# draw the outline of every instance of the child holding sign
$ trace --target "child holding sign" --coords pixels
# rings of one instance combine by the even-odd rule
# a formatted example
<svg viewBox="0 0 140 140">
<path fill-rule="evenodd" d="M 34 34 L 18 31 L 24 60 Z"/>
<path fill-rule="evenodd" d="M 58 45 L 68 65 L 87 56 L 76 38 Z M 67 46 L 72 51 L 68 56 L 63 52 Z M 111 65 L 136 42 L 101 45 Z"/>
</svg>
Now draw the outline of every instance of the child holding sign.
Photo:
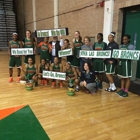
<svg viewBox="0 0 140 140">
<path fill-rule="evenodd" d="M 113 76 L 114 73 L 115 75 L 115 69 L 117 64 L 117 60 L 113 58 L 107 58 L 105 62 L 106 63 L 105 66 L 106 75 L 108 79 L 110 84 L 109 88 L 104 89 L 109 92 L 113 92 L 116 91 L 116 87 L 114 83 Z M 108 45 L 106 49 L 107 50 L 111 50 L 112 53 L 113 51 L 113 49 L 118 49 L 119 48 L 117 43 L 114 41 L 115 35 L 116 33 L 115 32 L 111 32 L 108 37 L 109 44 Z"/>
<path fill-rule="evenodd" d="M 45 37 L 43 42 L 40 42 L 38 46 L 39 47 L 41 48 L 40 57 L 40 63 L 43 58 L 44 58 L 48 64 L 50 61 L 50 51 L 51 53 L 50 47 L 51 47 L 48 41 L 49 41 L 49 37 Z M 36 40 L 36 44 L 38 44 L 37 41 L 37 37 Z"/>
<path fill-rule="evenodd" d="M 78 92 L 79 90 L 79 85 L 78 87 L 79 82 L 76 71 L 74 70 L 76 69 L 71 67 L 71 64 L 72 63 L 68 62 L 66 64 L 66 72 L 65 70 L 66 76 L 66 80 L 64 81 L 69 82 L 71 88 L 74 88 L 74 85 L 73 85 L 75 81 L 76 87 L 75 91 Z"/>
<path fill-rule="evenodd" d="M 50 71 L 58 72 L 62 72 L 62 67 L 58 60 L 58 57 L 54 57 L 54 63 L 51 64 Z M 56 86 L 56 80 L 53 79 L 52 82 L 52 87 Z M 61 88 L 62 86 L 63 88 L 63 84 L 61 80 L 58 80 Z"/>
<path fill-rule="evenodd" d="M 46 62 L 46 59 L 43 58 L 42 57 L 41 62 L 38 66 L 38 77 L 41 81 L 40 80 L 40 85 L 44 85 L 47 86 L 49 81 L 48 79 L 42 77 L 43 70 L 47 70 L 48 72 L 49 68 L 49 63 Z"/>
<path fill-rule="evenodd" d="M 37 69 L 35 64 L 33 64 L 33 59 L 29 57 L 28 60 L 28 64 L 26 64 L 25 69 L 24 71 L 21 66 L 20 68 L 23 72 L 25 75 L 26 76 L 21 77 L 21 80 L 26 80 L 28 83 L 31 79 L 32 82 L 32 79 L 35 83 L 35 86 L 39 85 L 38 84 L 37 80 L 38 81 L 37 75 L 36 72 L 37 74 Z"/>
<path fill-rule="evenodd" d="M 18 39 L 18 34 L 17 33 L 13 33 L 12 36 L 13 40 L 10 41 L 8 45 L 9 46 L 8 51 L 10 56 L 9 65 L 9 72 L 10 78 L 9 79 L 9 83 L 12 82 L 13 82 L 13 76 L 12 78 L 13 72 L 13 66 L 14 68 L 16 64 L 17 68 L 17 82 L 20 82 L 20 77 L 21 69 L 20 71 L 21 61 L 21 57 L 18 55 L 11 55 L 11 49 L 14 48 L 22 48 L 22 44 Z"/>
<path fill-rule="evenodd" d="M 82 41 L 82 37 L 80 36 L 80 32 L 79 31 L 75 31 L 75 37 L 72 42 L 73 44 L 74 56 L 73 57 L 72 66 L 76 68 L 76 73 L 77 71 L 78 76 L 80 76 L 80 71 L 79 70 L 80 64 L 79 51 L 81 50 L 81 46 L 83 45 Z"/>
<path fill-rule="evenodd" d="M 100 82 L 99 85 L 99 89 L 102 89 L 102 84 L 104 69 L 104 59 L 100 58 L 94 58 L 93 62 L 93 66 L 96 73 L 98 73 L 98 78 Z M 104 42 L 103 41 L 103 34 L 102 33 L 98 33 L 97 38 L 98 42 L 95 42 L 93 48 L 93 50 L 97 50 L 98 51 L 102 50 L 106 50 L 107 46 L 108 45 Z"/>
<path fill-rule="evenodd" d="M 35 62 L 35 55 L 36 47 L 36 43 L 35 42 L 31 36 L 31 31 L 29 30 L 26 31 L 26 36 L 24 40 L 23 41 L 24 48 L 33 48 L 34 54 L 32 55 L 25 55 L 24 62 L 26 64 L 28 64 L 28 58 L 32 58 L 34 64 Z"/>
<path fill-rule="evenodd" d="M 130 84 L 130 77 L 132 77 L 132 73 L 131 60 L 121 59 L 119 59 L 118 74 L 117 74 L 120 78 L 121 76 L 121 90 L 117 92 L 116 93 L 121 97 L 128 97 L 128 92 Z M 120 47 L 121 50 L 135 50 L 135 46 L 131 44 L 130 45 L 130 40 L 131 36 L 129 35 L 124 35 L 123 38 L 123 43 Z"/>
</svg>

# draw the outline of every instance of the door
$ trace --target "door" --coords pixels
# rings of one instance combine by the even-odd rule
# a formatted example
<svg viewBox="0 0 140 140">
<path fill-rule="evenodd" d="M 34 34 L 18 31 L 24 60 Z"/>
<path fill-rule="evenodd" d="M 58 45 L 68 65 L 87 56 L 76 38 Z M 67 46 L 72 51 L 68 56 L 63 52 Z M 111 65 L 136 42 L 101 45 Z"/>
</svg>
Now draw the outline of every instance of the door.
<svg viewBox="0 0 140 140">
<path fill-rule="evenodd" d="M 131 8 L 131 7 L 129 8 L 124 10 L 124 24 L 123 28 L 124 26 L 123 30 L 124 30 L 123 34 L 127 34 L 131 35 L 131 44 L 134 44 L 136 46 L 136 50 L 140 50 L 140 7 L 133 7 Z M 136 78 L 139 78 L 140 80 L 140 59 L 137 64 L 137 67 Z"/>
</svg>

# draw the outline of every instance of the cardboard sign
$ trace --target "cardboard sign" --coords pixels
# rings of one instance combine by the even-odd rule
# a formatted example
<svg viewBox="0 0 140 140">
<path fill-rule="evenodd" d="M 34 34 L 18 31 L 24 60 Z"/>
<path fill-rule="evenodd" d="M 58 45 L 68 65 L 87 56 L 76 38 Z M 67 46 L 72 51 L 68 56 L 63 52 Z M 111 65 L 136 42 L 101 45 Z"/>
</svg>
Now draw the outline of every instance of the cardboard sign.
<svg viewBox="0 0 140 140">
<path fill-rule="evenodd" d="M 43 78 L 55 79 L 60 80 L 65 80 L 66 78 L 66 73 L 59 72 L 49 71 L 43 71 Z"/>
<path fill-rule="evenodd" d="M 114 49 L 113 51 L 112 58 L 118 58 L 122 59 L 135 60 L 139 60 L 140 55 L 140 51 L 136 50 L 122 50 Z"/>
<path fill-rule="evenodd" d="M 35 33 L 37 38 L 42 37 L 47 37 L 56 36 L 60 36 L 61 35 L 62 36 L 69 35 L 68 30 L 68 28 L 62 28 L 60 29 L 48 29 L 40 30 L 36 30 Z"/>
<path fill-rule="evenodd" d="M 67 49 L 59 51 L 58 52 L 58 56 L 61 57 L 68 56 L 72 55 L 72 47 L 71 49 Z"/>
<path fill-rule="evenodd" d="M 33 48 L 12 48 L 11 51 L 11 55 L 33 55 Z"/>
<path fill-rule="evenodd" d="M 79 55 L 79 57 L 83 57 L 92 58 L 111 58 L 111 50 L 106 50 L 98 51 L 94 50 L 92 51 L 80 50 Z"/>
</svg>

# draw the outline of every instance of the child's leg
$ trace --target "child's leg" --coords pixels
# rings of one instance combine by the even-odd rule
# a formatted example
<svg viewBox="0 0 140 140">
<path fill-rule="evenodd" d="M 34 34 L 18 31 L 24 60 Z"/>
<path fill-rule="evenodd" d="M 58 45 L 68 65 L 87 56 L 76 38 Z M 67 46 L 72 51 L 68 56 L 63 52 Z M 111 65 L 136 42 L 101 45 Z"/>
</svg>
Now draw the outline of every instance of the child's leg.
<svg viewBox="0 0 140 140">
<path fill-rule="evenodd" d="M 11 78 L 13 74 L 13 68 L 9 68 L 9 74 Z"/>
<path fill-rule="evenodd" d="M 63 81 L 62 80 L 58 80 L 58 81 L 60 85 L 60 87 L 63 87 Z"/>
<path fill-rule="evenodd" d="M 126 78 L 125 81 L 126 79 L 125 88 L 125 92 L 128 92 L 130 85 L 130 78 Z"/>
<path fill-rule="evenodd" d="M 78 93 L 79 89 L 79 81 L 80 80 L 76 79 L 75 80 L 76 89 L 75 89 Z"/>
<path fill-rule="evenodd" d="M 24 76 L 20 77 L 20 80 L 26 80 L 26 78 L 27 77 Z"/>
<path fill-rule="evenodd" d="M 8 82 L 10 83 L 13 82 L 13 77 L 12 79 L 13 72 L 13 68 L 9 68 L 9 73 L 10 77 Z"/>
<path fill-rule="evenodd" d="M 121 78 L 121 89 L 124 90 L 125 90 L 125 80 L 126 82 L 125 78 Z"/>
<path fill-rule="evenodd" d="M 110 85 L 109 90 L 107 91 L 114 90 L 112 91 L 116 90 L 116 86 L 115 86 L 112 74 L 106 74 L 107 77 L 109 81 Z"/>
<path fill-rule="evenodd" d="M 35 87 L 38 86 L 38 77 L 37 76 L 33 76 L 32 79 L 35 83 Z"/>
</svg>

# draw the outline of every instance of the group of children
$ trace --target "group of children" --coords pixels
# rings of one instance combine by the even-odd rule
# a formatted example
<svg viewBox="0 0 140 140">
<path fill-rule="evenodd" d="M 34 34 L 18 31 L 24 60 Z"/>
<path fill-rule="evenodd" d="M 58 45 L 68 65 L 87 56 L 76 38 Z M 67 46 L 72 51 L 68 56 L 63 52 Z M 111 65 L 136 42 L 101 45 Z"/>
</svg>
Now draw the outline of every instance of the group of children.
<svg viewBox="0 0 140 140">
<path fill-rule="evenodd" d="M 72 86 L 74 82 L 76 86 L 75 91 L 79 91 L 79 85 L 84 88 L 88 92 L 93 94 L 96 92 L 97 88 L 102 89 L 103 87 L 102 83 L 103 79 L 103 73 L 105 73 L 109 81 L 109 87 L 104 90 L 111 92 L 115 92 L 122 97 L 128 97 L 128 91 L 130 84 L 130 78 L 132 75 L 131 60 L 122 59 L 106 58 L 108 59 L 97 58 L 91 59 L 93 58 L 83 58 L 79 57 L 79 51 L 82 50 L 111 50 L 111 54 L 113 51 L 113 49 L 133 50 L 136 48 L 130 44 L 130 35 L 123 35 L 123 43 L 119 48 L 119 45 L 114 41 L 115 37 L 115 32 L 111 32 L 108 36 L 108 42 L 109 40 L 108 46 L 103 40 L 103 34 L 98 32 L 97 38 L 97 42 L 94 43 L 94 46 L 91 42 L 90 37 L 85 36 L 83 41 L 79 31 L 75 31 L 74 36 L 75 36 L 73 40 L 71 46 L 68 39 L 63 40 L 61 36 L 60 40 L 59 42 L 57 37 L 53 37 L 53 40 L 49 42 L 49 37 L 45 37 L 43 42 L 38 44 L 37 38 L 33 39 L 31 36 L 31 31 L 27 30 L 25 39 L 21 41 L 18 40 L 18 36 L 17 32 L 12 34 L 13 40 L 9 42 L 9 53 L 10 57 L 9 64 L 9 73 L 10 75 L 9 82 L 13 82 L 12 74 L 13 76 L 13 67 L 17 66 L 17 82 L 20 82 L 20 80 L 27 80 L 25 81 L 33 80 L 36 87 L 38 84 L 38 79 L 40 79 L 40 85 L 48 85 L 50 79 L 43 78 L 42 74 L 43 70 L 61 72 L 66 72 L 66 79 L 65 81 L 72 84 Z M 15 55 L 11 55 L 11 48 L 33 48 L 35 54 L 29 55 L 24 56 L 25 69 L 21 67 L 21 56 Z M 121 78 L 121 90 L 116 92 L 116 88 L 114 83 L 113 76 L 115 73 L 116 66 L 118 66 L 118 71 L 117 75 Z M 58 51 L 66 49 L 70 49 L 71 47 L 74 55 L 60 58 L 58 56 Z M 41 47 L 40 58 L 40 64 L 38 65 L 35 64 L 35 56 L 37 47 Z M 51 87 L 56 87 L 56 80 L 52 79 Z M 63 80 L 58 80 L 60 87 L 63 87 Z M 96 83 L 95 82 L 98 77 L 99 81 L 98 88 Z M 22 70 L 25 76 L 20 76 L 21 70 Z"/>
</svg>

